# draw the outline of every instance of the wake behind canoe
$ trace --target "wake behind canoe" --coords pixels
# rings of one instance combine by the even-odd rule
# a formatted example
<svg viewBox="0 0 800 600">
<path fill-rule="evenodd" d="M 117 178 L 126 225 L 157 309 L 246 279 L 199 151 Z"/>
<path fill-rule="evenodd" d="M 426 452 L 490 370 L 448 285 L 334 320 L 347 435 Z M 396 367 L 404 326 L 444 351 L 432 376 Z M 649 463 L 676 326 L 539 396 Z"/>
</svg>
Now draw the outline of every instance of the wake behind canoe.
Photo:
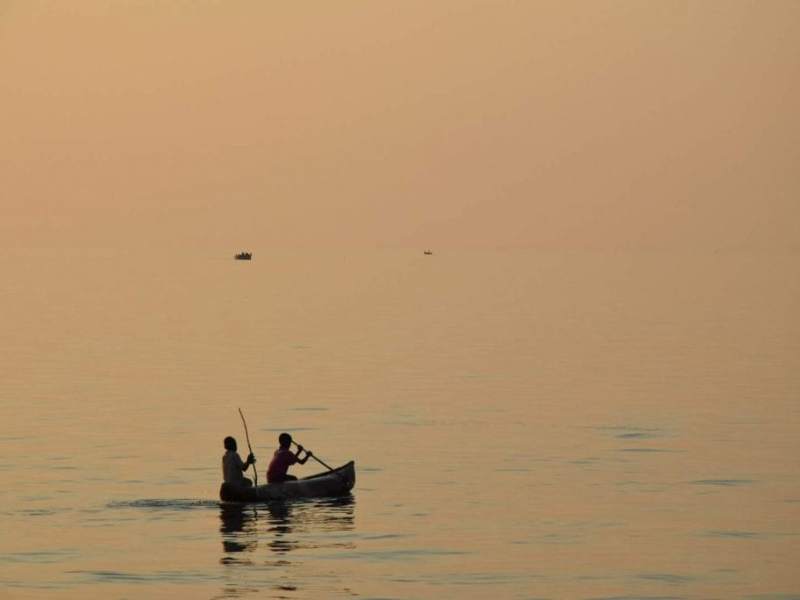
<svg viewBox="0 0 800 600">
<path fill-rule="evenodd" d="M 243 487 L 222 483 L 220 490 L 220 499 L 224 501 L 245 502 L 255 502 L 281 499 L 327 497 L 345 495 L 352 489 L 355 483 L 355 470 L 354 461 L 350 461 L 341 467 L 294 481 L 289 481 L 249 487 Z"/>
</svg>

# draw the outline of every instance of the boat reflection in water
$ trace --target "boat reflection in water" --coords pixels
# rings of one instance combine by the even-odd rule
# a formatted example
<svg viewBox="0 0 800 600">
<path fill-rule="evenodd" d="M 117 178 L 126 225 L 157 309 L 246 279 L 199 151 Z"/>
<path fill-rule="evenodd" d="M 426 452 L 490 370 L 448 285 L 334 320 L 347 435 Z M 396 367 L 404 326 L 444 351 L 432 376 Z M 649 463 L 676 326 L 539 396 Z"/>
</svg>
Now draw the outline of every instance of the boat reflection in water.
<svg viewBox="0 0 800 600">
<path fill-rule="evenodd" d="M 353 548 L 353 543 L 333 534 L 354 530 L 355 500 L 352 495 L 335 498 L 323 498 L 296 500 L 282 500 L 258 504 L 224 503 L 220 505 L 220 530 L 224 555 L 220 561 L 223 564 L 252 564 L 252 556 L 242 557 L 239 553 L 254 553 L 262 543 L 276 554 L 285 555 L 293 550 L 303 549 L 340 547 Z"/>
<path fill-rule="evenodd" d="M 223 555 L 219 562 L 227 568 L 221 595 L 214 598 L 240 598 L 247 596 L 262 597 L 267 589 L 280 593 L 298 590 L 292 575 L 293 570 L 286 570 L 296 562 L 288 560 L 292 551 L 340 548 L 354 549 L 353 537 L 345 534 L 354 530 L 355 500 L 352 495 L 335 498 L 323 498 L 296 500 L 278 500 L 261 504 L 221 503 L 219 513 Z M 305 552 L 297 556 L 304 559 L 313 557 Z"/>
<path fill-rule="evenodd" d="M 342 543 L 338 537 L 334 542 L 328 534 L 332 533 L 350 531 L 354 529 L 354 511 L 355 503 L 352 495 L 334 498 L 273 502 L 266 504 L 266 518 L 267 546 L 275 553 L 284 554 L 297 549 L 312 548 L 353 547 L 352 542 Z"/>
</svg>

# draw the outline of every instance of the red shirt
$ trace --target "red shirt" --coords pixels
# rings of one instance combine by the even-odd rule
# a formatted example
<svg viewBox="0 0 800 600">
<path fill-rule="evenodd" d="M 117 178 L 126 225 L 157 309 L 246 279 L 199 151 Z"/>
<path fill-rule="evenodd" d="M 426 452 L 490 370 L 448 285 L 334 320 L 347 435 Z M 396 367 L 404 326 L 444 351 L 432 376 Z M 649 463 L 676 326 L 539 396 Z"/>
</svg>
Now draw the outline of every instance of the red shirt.
<svg viewBox="0 0 800 600">
<path fill-rule="evenodd" d="M 298 462 L 295 454 L 288 449 L 280 448 L 276 450 L 267 470 L 267 478 L 268 482 L 281 481 L 285 477 L 290 466 Z"/>
</svg>

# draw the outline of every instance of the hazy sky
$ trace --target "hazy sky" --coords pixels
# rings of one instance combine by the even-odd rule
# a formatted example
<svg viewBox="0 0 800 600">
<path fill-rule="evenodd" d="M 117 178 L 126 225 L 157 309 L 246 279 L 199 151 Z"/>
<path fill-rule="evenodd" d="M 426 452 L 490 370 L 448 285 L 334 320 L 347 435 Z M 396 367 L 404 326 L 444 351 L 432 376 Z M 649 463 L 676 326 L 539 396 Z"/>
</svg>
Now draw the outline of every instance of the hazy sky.
<svg viewBox="0 0 800 600">
<path fill-rule="evenodd" d="M 453 246 L 595 248 L 641 247 L 782 248 L 800 245 L 800 1 L 643 1 L 529 2 L 455 0 L 331 2 L 72 0 L 0 0 L 0 245 L 7 247 L 151 245 L 219 246 L 224 248 L 355 244 L 444 248 Z"/>
</svg>

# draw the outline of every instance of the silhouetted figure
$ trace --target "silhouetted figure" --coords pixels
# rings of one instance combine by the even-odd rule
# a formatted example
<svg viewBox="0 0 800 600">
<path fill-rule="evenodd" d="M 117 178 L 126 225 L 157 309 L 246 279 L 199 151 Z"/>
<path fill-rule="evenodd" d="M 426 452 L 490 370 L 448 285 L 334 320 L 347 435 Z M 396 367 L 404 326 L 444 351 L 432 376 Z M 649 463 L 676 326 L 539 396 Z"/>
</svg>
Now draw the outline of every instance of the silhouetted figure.
<svg viewBox="0 0 800 600">
<path fill-rule="evenodd" d="M 288 468 L 294 464 L 305 464 L 313 454 L 298 444 L 298 449 L 296 454 L 289 450 L 293 439 L 288 433 L 281 433 L 279 437 L 279 447 L 275 452 L 267 471 L 267 479 L 268 483 L 276 483 L 297 480 L 297 477 L 287 474 Z M 305 451 L 306 454 L 304 458 L 300 458 L 301 453 Z"/>
<path fill-rule="evenodd" d="M 237 441 L 232 437 L 229 436 L 224 439 L 224 445 L 226 452 L 222 458 L 222 466 L 224 483 L 235 486 L 246 487 L 251 487 L 253 484 L 251 480 L 243 476 L 243 472 L 247 470 L 250 465 L 255 465 L 256 459 L 252 453 L 249 454 L 246 462 L 243 462 L 237 452 Z"/>
</svg>

